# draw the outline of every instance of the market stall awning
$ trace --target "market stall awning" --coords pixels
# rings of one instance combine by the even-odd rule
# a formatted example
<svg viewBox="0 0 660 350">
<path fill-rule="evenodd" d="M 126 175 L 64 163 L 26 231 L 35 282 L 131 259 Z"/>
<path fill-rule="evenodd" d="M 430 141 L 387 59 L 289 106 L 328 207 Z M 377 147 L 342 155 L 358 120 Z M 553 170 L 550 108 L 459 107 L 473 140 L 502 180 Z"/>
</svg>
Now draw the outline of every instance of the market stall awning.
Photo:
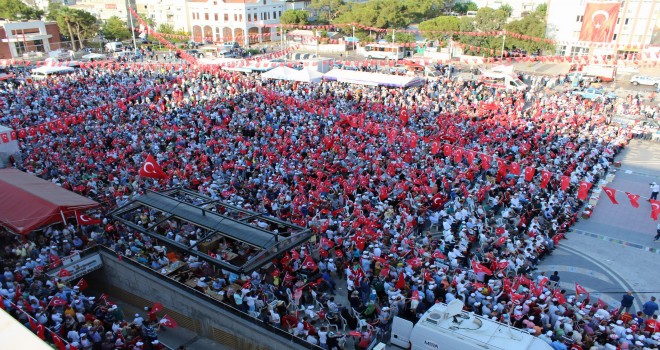
<svg viewBox="0 0 660 350">
<path fill-rule="evenodd" d="M 27 173 L 14 169 L 0 169 L 0 224 L 15 233 L 26 234 L 36 229 L 58 222 L 62 222 L 64 218 L 70 218 L 75 217 L 75 211 L 82 211 L 101 206 L 97 202 L 62 188 L 54 184 Z"/>
</svg>

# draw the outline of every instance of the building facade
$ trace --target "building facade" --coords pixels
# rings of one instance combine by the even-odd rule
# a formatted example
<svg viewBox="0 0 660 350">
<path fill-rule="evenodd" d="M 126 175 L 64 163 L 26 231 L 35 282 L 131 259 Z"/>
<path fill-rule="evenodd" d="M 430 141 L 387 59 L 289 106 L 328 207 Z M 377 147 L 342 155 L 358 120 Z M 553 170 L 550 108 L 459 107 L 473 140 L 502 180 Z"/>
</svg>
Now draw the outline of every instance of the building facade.
<svg viewBox="0 0 660 350">
<path fill-rule="evenodd" d="M 59 48 L 61 40 L 60 33 L 57 23 L 53 22 L 33 21 L 0 21 L 0 38 L 2 38 L 0 45 L 0 59 L 16 59 L 24 57 L 28 55 L 39 53 L 47 53 L 53 50 L 61 49 Z"/>
<path fill-rule="evenodd" d="M 655 51 L 653 46 L 660 44 L 660 0 L 591 1 L 583 0 L 548 0 L 546 37 L 556 41 L 556 54 L 563 56 L 595 56 L 626 55 Z"/>
<path fill-rule="evenodd" d="M 136 0 L 136 9 L 138 13 L 154 21 L 156 30 L 161 24 L 171 25 L 176 30 L 187 31 L 189 27 L 187 1 L 185 0 Z"/>
<path fill-rule="evenodd" d="M 287 8 L 287 2 L 278 0 L 188 0 L 188 30 L 192 35 L 193 39 L 198 42 L 207 41 L 222 42 L 236 41 L 241 45 L 280 40 L 280 36 L 276 27 L 282 14 Z"/>
<path fill-rule="evenodd" d="M 105 21 L 114 16 L 118 17 L 125 21 L 129 21 L 127 6 L 131 6 L 135 7 L 135 0 L 76 0 L 74 5 L 70 5 L 69 7 L 76 9 L 84 10 L 91 13 L 99 19 Z"/>
</svg>

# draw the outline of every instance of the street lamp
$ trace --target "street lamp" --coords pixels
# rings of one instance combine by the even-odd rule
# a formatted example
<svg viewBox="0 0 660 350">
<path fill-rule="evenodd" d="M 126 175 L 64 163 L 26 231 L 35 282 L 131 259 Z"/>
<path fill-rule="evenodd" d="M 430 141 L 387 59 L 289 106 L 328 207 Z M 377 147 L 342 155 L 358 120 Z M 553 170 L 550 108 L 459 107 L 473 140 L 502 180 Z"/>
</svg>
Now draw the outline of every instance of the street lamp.
<svg viewBox="0 0 660 350">
<path fill-rule="evenodd" d="M 504 33 L 503 38 L 501 54 L 500 61 L 504 60 L 503 59 L 505 44 L 506 37 L 506 33 Z"/>
</svg>

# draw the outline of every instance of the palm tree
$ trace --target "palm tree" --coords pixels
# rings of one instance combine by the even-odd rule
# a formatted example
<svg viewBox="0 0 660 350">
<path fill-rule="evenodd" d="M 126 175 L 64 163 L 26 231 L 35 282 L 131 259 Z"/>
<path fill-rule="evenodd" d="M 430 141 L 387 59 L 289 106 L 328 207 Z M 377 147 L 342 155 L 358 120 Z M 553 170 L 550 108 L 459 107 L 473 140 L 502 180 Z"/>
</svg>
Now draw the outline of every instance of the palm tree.
<svg viewBox="0 0 660 350">
<path fill-rule="evenodd" d="M 77 48 L 74 35 L 73 32 L 72 23 L 75 22 L 75 18 L 76 14 L 75 11 L 67 7 L 65 7 L 60 10 L 60 16 L 61 14 L 63 20 L 66 24 L 69 33 L 69 37 L 71 41 L 73 51 L 77 51 Z"/>
</svg>

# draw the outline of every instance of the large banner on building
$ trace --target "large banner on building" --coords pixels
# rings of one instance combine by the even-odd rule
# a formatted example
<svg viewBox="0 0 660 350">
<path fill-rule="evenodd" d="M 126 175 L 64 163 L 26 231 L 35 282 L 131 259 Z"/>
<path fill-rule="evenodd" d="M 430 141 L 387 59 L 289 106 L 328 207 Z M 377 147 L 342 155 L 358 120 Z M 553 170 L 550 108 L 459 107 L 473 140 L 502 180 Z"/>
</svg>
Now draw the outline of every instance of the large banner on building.
<svg viewBox="0 0 660 350">
<path fill-rule="evenodd" d="M 587 3 L 586 9 L 583 17 L 582 26 L 579 38 L 580 41 L 595 42 L 611 42 L 613 37 L 619 11 L 621 6 L 621 2 L 611 2 L 609 3 Z"/>
</svg>

